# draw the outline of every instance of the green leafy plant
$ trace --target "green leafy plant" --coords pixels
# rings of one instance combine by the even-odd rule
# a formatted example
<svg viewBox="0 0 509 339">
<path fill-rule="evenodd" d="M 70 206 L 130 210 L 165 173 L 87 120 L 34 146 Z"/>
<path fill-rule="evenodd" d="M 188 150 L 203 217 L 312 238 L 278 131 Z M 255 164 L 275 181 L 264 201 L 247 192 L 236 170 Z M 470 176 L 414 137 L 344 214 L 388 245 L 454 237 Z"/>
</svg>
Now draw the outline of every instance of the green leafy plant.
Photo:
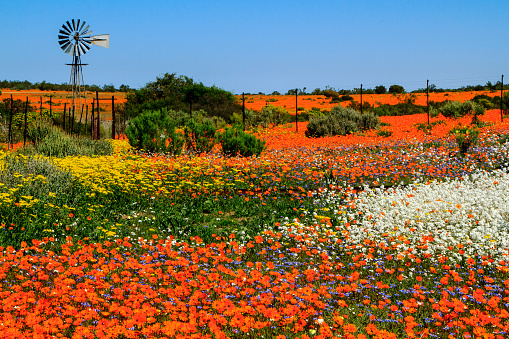
<svg viewBox="0 0 509 339">
<path fill-rule="evenodd" d="M 169 117 L 167 109 L 163 108 L 161 110 L 155 111 L 145 111 L 138 116 L 130 120 L 126 133 L 130 143 L 134 148 L 151 152 L 167 152 L 178 156 L 182 151 L 184 144 L 184 138 L 181 133 L 177 133 L 175 124 Z"/>
<path fill-rule="evenodd" d="M 478 128 L 470 126 L 465 126 L 459 125 L 450 130 L 450 134 L 454 136 L 460 152 L 462 155 L 466 154 L 469 148 L 476 145 L 479 139 L 480 132 Z"/>
<path fill-rule="evenodd" d="M 216 129 L 210 120 L 206 119 L 203 123 L 198 123 L 192 119 L 187 122 L 187 123 L 184 129 L 185 140 L 186 146 L 188 151 L 195 153 L 204 153 L 211 151 L 215 144 L 215 137 Z"/>
<path fill-rule="evenodd" d="M 311 137 L 319 137 L 337 135 L 344 135 L 366 130 L 378 128 L 380 124 L 380 121 L 378 117 L 371 113 L 367 113 L 362 115 L 358 112 L 350 108 L 345 108 L 339 105 L 332 108 L 328 115 L 311 117 L 305 132 L 306 136 Z"/>
<path fill-rule="evenodd" d="M 222 153 L 227 156 L 233 156 L 240 155 L 246 157 L 254 155 L 260 155 L 266 148 L 266 143 L 265 141 L 243 131 L 239 129 L 227 127 L 222 134 L 219 135 L 220 143 L 222 147 Z"/>
</svg>

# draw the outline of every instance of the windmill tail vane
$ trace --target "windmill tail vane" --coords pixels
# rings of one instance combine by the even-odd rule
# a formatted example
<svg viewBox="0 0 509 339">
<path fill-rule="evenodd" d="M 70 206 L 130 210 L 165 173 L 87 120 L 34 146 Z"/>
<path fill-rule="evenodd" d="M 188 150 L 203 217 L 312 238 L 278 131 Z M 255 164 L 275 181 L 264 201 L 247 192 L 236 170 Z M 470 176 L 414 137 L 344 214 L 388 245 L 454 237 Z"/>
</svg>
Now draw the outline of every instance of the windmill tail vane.
<svg viewBox="0 0 509 339">
<path fill-rule="evenodd" d="M 82 66 L 87 65 L 81 63 L 81 56 L 87 53 L 90 49 L 92 45 L 109 48 L 109 34 L 92 35 L 93 31 L 90 29 L 90 25 L 86 25 L 86 21 L 72 19 L 63 24 L 58 35 L 58 42 L 62 50 L 66 53 L 72 55 L 72 63 L 67 65 L 71 66 L 70 84 L 72 91 L 72 103 L 73 111 L 76 105 L 78 110 L 83 110 L 82 98 L 84 98 L 84 105 L 86 105 L 86 94 L 84 86 L 83 77 Z"/>
</svg>

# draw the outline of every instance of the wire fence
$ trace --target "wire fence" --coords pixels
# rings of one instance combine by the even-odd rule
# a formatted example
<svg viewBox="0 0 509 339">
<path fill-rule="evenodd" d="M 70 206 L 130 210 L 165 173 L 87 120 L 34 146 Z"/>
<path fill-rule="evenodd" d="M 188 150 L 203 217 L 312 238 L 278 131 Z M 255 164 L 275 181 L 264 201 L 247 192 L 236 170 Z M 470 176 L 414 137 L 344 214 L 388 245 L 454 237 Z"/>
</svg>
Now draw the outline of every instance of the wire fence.
<svg viewBox="0 0 509 339">
<path fill-rule="evenodd" d="M 0 143 L 6 144 L 9 149 L 12 144 L 27 143 L 27 131 L 30 125 L 35 119 L 42 118 L 51 120 L 53 124 L 60 127 L 69 134 L 93 139 L 112 138 L 124 133 L 127 124 L 123 97 L 107 96 L 103 93 L 95 93 L 95 97 L 82 98 L 81 106 L 72 103 L 68 95 L 44 94 L 25 93 L 21 92 L 9 93 L 4 91 L 2 100 L 0 104 Z"/>
</svg>

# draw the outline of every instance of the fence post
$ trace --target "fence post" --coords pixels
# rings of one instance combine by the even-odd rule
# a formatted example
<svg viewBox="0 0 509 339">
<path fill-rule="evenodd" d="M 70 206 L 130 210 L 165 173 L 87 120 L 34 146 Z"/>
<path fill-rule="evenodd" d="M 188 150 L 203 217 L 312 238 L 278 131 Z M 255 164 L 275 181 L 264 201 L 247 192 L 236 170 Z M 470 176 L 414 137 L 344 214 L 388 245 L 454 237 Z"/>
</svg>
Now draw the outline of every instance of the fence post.
<svg viewBox="0 0 509 339">
<path fill-rule="evenodd" d="M 13 109 L 13 100 L 12 95 L 11 93 L 10 111 L 9 127 L 8 132 L 8 150 L 10 149 L 12 140 L 12 127 Z"/>
<path fill-rule="evenodd" d="M 85 136 L 87 131 L 86 128 L 88 117 L 88 104 L 84 107 L 86 107 L 85 123 L 84 124 L 85 128 L 84 126 L 85 130 Z"/>
<path fill-rule="evenodd" d="M 82 118 L 85 106 L 85 104 L 82 104 L 81 112 L 80 117 L 78 128 L 78 129 L 77 133 L 79 137 L 80 133 L 80 132 L 82 124 Z"/>
<path fill-rule="evenodd" d="M 427 86 L 426 90 L 427 98 L 427 111 L 428 127 L 430 124 L 430 120 L 429 103 L 429 80 L 427 80 Z"/>
<path fill-rule="evenodd" d="M 64 103 L 63 119 L 63 126 L 62 124 L 63 128 L 63 129 L 65 133 L 65 125 L 66 109 L 66 104 L 68 103 Z"/>
<path fill-rule="evenodd" d="M 242 96 L 242 106 L 243 122 L 243 129 L 245 132 L 246 127 L 245 124 L 245 95 L 243 91 Z"/>
<path fill-rule="evenodd" d="M 116 124 L 115 109 L 114 100 L 114 96 L 112 96 L 112 139 L 115 140 L 115 132 Z"/>
<path fill-rule="evenodd" d="M 94 140 L 95 128 L 95 119 L 94 112 L 95 100 L 94 98 L 92 103 L 91 118 L 91 131 L 90 129 L 91 135 L 91 139 Z"/>
<path fill-rule="evenodd" d="M 75 105 L 73 105 L 72 112 L 72 120 L 71 118 L 71 114 L 70 114 L 69 114 L 71 121 L 70 126 L 70 134 L 72 135 L 74 131 L 74 130 L 73 126 L 74 128 L 75 114 Z M 70 110 L 69 112 L 70 113 Z"/>
<path fill-rule="evenodd" d="M 360 90 L 360 112 L 362 116 L 363 113 L 363 86 L 361 83 Z"/>
<path fill-rule="evenodd" d="M 500 102 L 501 118 L 502 123 L 503 121 L 503 77 L 504 77 L 502 74 L 501 81 L 501 95 Z"/>
<path fill-rule="evenodd" d="M 96 131 L 97 136 L 96 140 L 100 140 L 100 109 L 99 98 L 98 91 L 96 91 L 96 95 L 97 109 L 97 133 Z"/>
<path fill-rule="evenodd" d="M 295 116 L 296 116 L 295 120 L 296 124 L 296 133 L 298 133 L 298 89 L 296 89 L 295 92 L 296 98 L 295 96 L 296 102 L 295 106 L 296 112 Z"/>
<path fill-rule="evenodd" d="M 24 115 L 24 137 L 23 146 L 24 148 L 26 144 L 27 130 L 27 120 L 28 102 L 28 97 L 27 95 L 26 101 Z"/>
</svg>

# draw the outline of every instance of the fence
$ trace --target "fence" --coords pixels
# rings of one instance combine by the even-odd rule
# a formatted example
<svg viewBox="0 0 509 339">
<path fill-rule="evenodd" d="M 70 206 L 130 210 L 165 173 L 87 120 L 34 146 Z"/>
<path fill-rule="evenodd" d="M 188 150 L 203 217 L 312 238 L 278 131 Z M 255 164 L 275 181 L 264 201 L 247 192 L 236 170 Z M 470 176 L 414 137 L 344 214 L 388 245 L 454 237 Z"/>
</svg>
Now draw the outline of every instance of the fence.
<svg viewBox="0 0 509 339">
<path fill-rule="evenodd" d="M 95 139 L 108 138 L 114 138 L 118 135 L 124 133 L 126 126 L 126 118 L 123 97 L 110 96 L 106 93 L 100 93 L 96 92 L 94 96 L 88 96 L 82 100 L 81 107 L 77 104 L 72 105 L 68 97 L 68 92 L 37 95 L 33 93 L 14 91 L 10 93 L 4 90 L 3 99 L 0 103 L 0 143 L 5 143 L 9 149 L 12 144 L 23 142 L 24 145 L 27 141 L 27 129 L 31 122 L 38 117 L 45 117 L 52 120 L 53 124 L 62 127 L 68 134 Z"/>
</svg>

